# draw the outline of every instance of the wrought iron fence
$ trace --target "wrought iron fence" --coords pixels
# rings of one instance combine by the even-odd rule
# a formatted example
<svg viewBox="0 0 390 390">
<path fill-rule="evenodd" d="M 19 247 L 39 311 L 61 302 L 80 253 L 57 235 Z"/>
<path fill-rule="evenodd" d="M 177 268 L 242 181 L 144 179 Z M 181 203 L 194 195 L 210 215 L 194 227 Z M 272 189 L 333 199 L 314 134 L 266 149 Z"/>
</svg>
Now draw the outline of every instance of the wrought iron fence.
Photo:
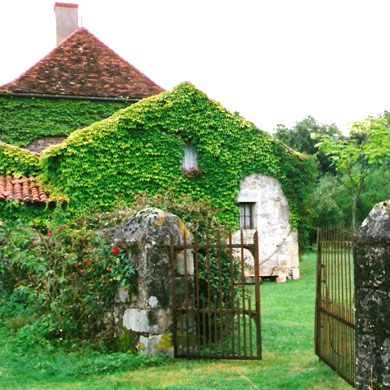
<svg viewBox="0 0 390 390">
<path fill-rule="evenodd" d="M 261 359 L 260 279 L 259 274 L 258 251 L 258 233 L 254 233 L 253 244 L 244 244 L 242 231 L 240 233 L 238 243 L 233 243 L 232 233 L 223 236 L 218 231 L 213 241 L 207 234 L 204 243 L 200 243 L 195 234 L 191 244 L 187 235 L 183 235 L 183 245 L 175 245 L 171 235 L 170 250 L 170 257 L 172 277 L 173 344 L 175 357 L 213 359 Z M 253 275 L 248 275 L 245 270 L 245 257 L 248 257 L 248 249 L 253 255 Z"/>
<path fill-rule="evenodd" d="M 354 292 L 353 269 L 353 229 L 339 228 L 318 229 L 317 244 L 317 276 L 316 299 L 315 334 L 315 351 L 317 355 L 351 385 L 355 386 L 355 323 L 353 290 Z"/>
</svg>

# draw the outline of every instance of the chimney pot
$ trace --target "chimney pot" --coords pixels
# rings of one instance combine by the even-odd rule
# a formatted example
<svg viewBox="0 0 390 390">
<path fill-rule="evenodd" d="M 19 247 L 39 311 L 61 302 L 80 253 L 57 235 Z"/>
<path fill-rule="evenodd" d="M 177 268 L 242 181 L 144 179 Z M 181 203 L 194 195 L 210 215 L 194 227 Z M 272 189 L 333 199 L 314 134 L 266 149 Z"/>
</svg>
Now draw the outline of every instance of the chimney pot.
<svg viewBox="0 0 390 390">
<path fill-rule="evenodd" d="M 56 19 L 56 39 L 57 45 L 74 31 L 78 28 L 78 4 L 66 3 L 56 2 L 54 8 Z"/>
</svg>

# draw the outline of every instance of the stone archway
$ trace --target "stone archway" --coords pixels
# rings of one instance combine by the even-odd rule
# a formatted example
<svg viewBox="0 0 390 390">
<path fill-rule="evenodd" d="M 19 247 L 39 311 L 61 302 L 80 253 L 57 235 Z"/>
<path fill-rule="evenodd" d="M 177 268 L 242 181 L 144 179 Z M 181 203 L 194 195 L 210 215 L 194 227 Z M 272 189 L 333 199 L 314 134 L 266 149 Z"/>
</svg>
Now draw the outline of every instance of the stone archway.
<svg viewBox="0 0 390 390">
<path fill-rule="evenodd" d="M 289 222 L 290 214 L 288 202 L 277 179 L 257 173 L 250 175 L 243 179 L 237 199 L 238 204 L 244 204 L 248 207 L 251 207 L 252 229 L 244 229 L 243 233 L 246 240 L 253 236 L 253 232 L 257 229 L 259 234 L 259 250 L 260 276 L 276 276 L 280 282 L 289 279 L 299 279 L 299 260 L 298 239 L 297 230 L 293 231 Z M 239 240 L 239 233 L 237 232 L 234 237 L 235 241 Z"/>
</svg>

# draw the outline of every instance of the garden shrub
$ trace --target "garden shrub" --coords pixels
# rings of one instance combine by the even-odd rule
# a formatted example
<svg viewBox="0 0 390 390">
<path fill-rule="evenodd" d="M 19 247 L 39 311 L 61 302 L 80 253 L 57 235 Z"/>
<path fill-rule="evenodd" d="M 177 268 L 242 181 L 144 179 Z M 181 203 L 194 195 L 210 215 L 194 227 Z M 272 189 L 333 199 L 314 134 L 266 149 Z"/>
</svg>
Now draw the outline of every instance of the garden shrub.
<svg viewBox="0 0 390 390">
<path fill-rule="evenodd" d="M 96 341 L 107 337 L 102 331 L 103 327 L 102 320 L 104 315 L 111 307 L 116 292 L 119 286 L 129 287 L 131 277 L 134 271 L 125 254 L 116 247 L 111 248 L 102 234 L 88 228 L 85 221 L 76 221 L 70 226 L 54 227 L 44 232 L 21 221 L 14 223 L 7 221 L 0 226 L 0 290 L 9 297 L 30 307 L 33 313 L 33 318 L 31 323 L 21 328 L 20 333 L 28 337 L 37 332 L 43 339 L 62 341 L 78 338 L 82 338 Z M 105 225 L 103 221 L 99 226 Z"/>
</svg>

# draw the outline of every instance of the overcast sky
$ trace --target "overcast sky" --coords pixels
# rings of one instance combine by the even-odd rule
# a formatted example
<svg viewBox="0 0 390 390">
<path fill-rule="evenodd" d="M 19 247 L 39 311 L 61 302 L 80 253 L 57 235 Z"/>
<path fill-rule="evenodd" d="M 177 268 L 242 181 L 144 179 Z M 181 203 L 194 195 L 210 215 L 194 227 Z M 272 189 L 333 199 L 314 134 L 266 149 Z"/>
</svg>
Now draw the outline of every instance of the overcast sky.
<svg viewBox="0 0 390 390">
<path fill-rule="evenodd" d="M 348 123 L 390 110 L 390 51 L 389 47 L 390 29 L 390 0 L 152 0 L 84 0 L 66 1 L 79 4 L 79 15 L 82 19 L 82 25 L 162 87 L 168 90 L 183 81 L 189 81 L 231 110 L 236 111 L 262 129 L 271 132 L 279 122 L 289 126 L 311 114 L 321 122 L 335 123 L 345 132 Z M 55 46 L 54 0 L 0 0 L 0 85 L 11 81 L 44 56 Z"/>
</svg>

